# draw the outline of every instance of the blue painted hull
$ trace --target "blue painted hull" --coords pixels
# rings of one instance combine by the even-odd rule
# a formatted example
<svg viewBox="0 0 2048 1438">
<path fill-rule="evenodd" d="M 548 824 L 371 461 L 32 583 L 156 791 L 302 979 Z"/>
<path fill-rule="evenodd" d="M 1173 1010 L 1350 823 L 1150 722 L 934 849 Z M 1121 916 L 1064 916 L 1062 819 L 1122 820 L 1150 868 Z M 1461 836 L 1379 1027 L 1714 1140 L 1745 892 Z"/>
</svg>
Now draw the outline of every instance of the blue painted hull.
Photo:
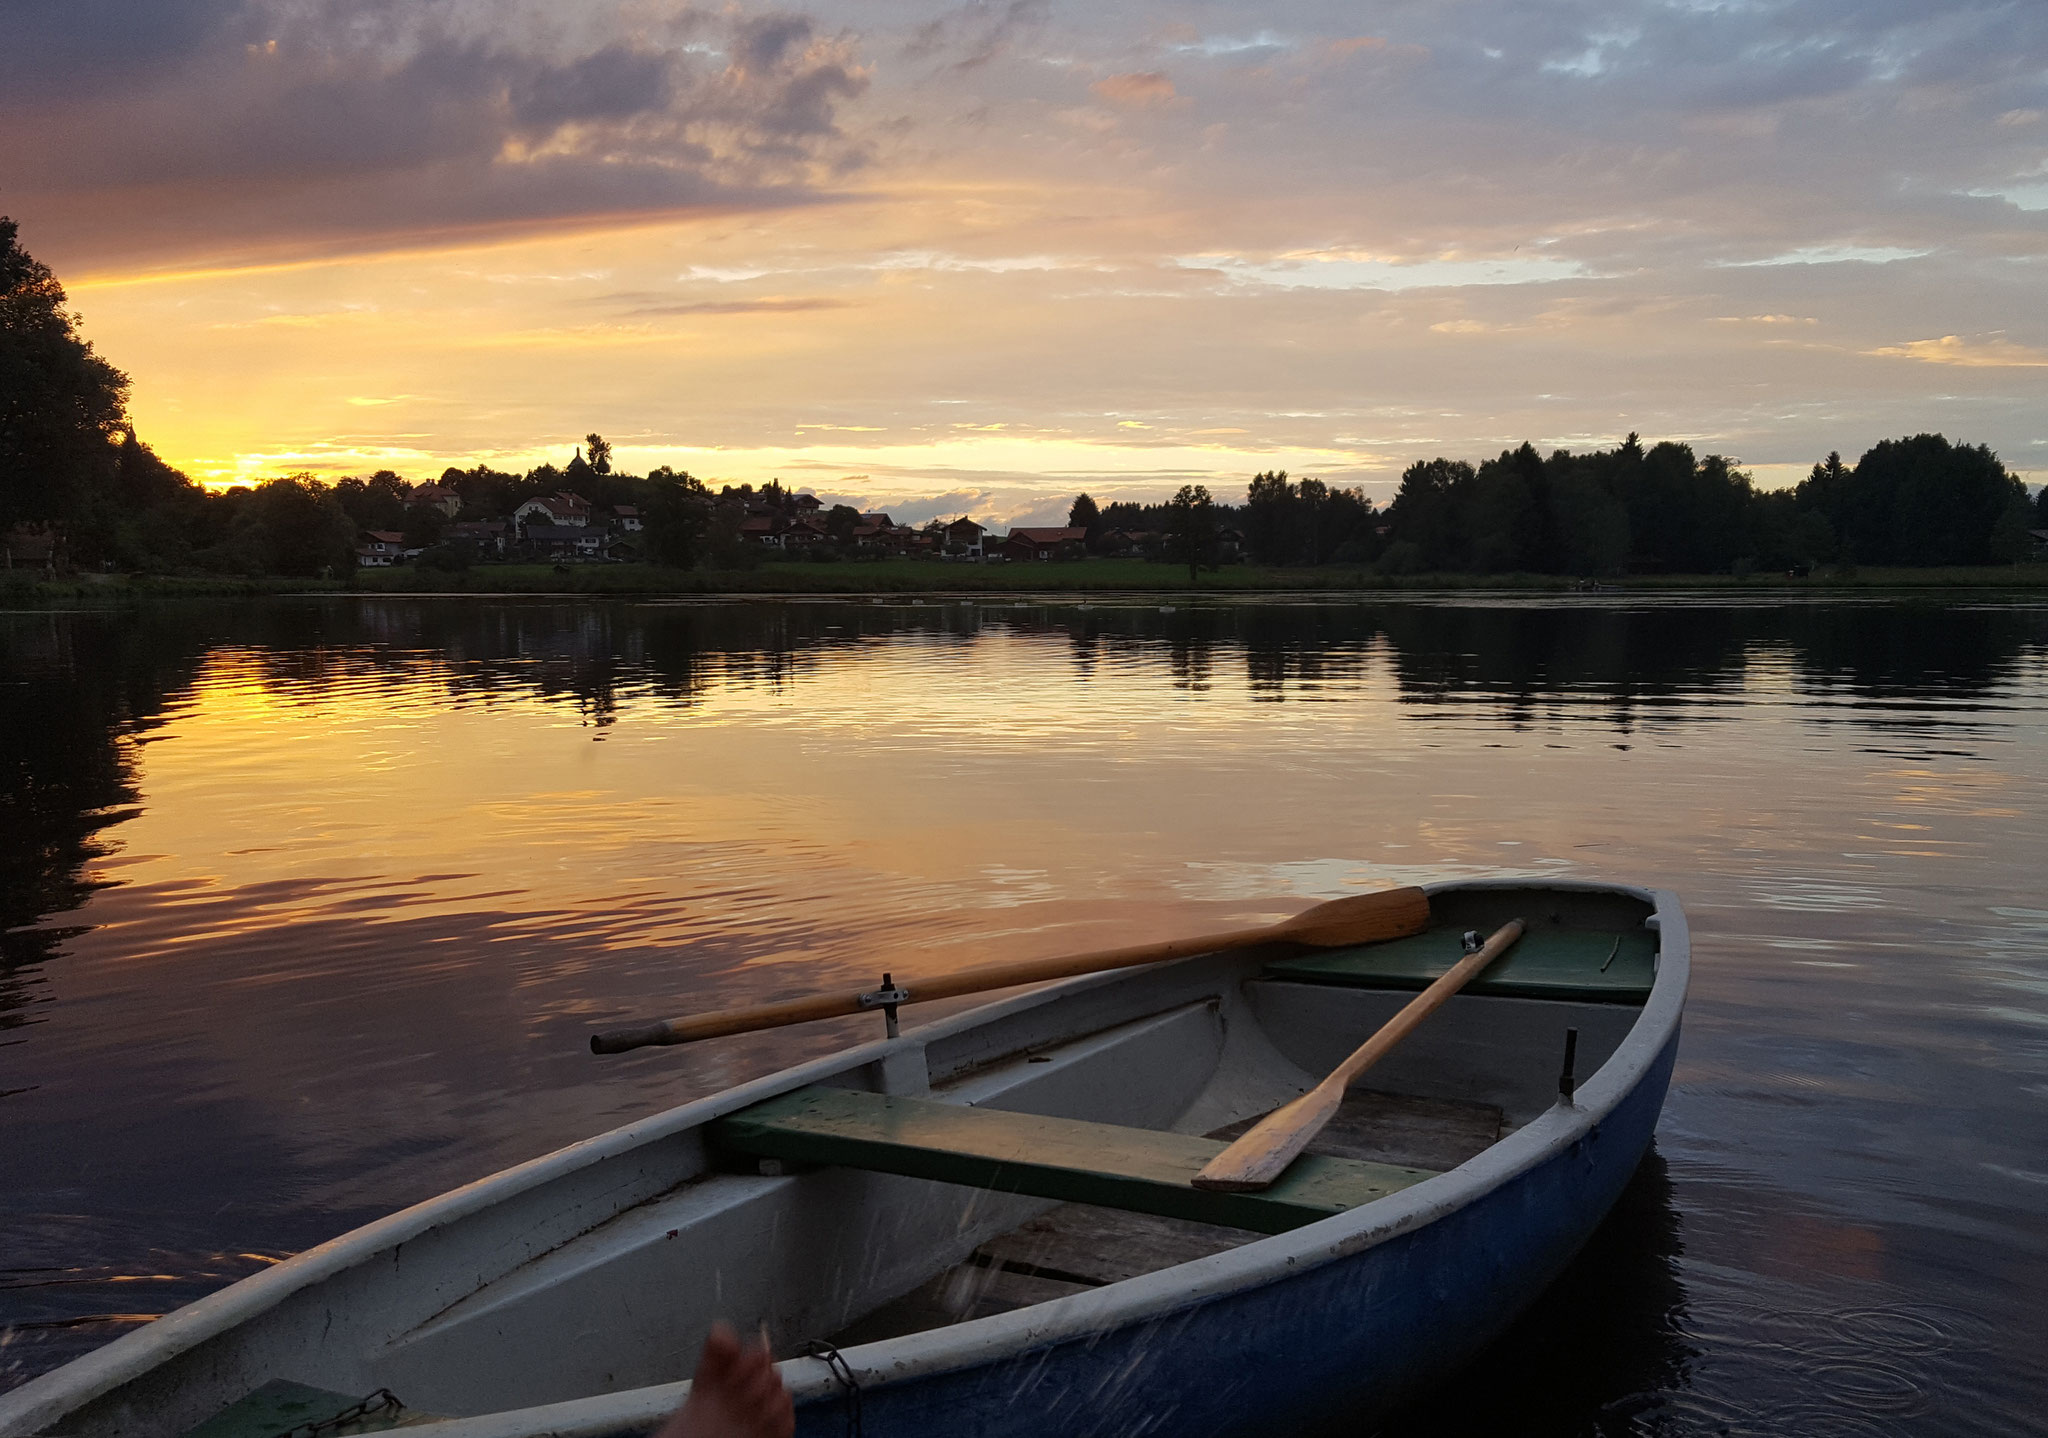
<svg viewBox="0 0 2048 1438">
<path fill-rule="evenodd" d="M 867 1438 L 1011 1438 L 1124 1438 L 1153 1433 L 1182 1437 L 1302 1431 L 1341 1419 L 1355 1426 L 1453 1371 L 1506 1328 L 1563 1270 L 1615 1203 L 1647 1150 L 1665 1097 L 1679 1041 L 1675 1026 L 1662 1050 L 1610 1112 L 1574 1144 L 1421 1226 L 1275 1281 L 1214 1296 L 1146 1321 L 1022 1352 L 998 1362 L 862 1390 L 863 1431 Z M 798 1411 L 799 1438 L 837 1438 L 848 1431 L 845 1402 L 806 1403 Z"/>
</svg>

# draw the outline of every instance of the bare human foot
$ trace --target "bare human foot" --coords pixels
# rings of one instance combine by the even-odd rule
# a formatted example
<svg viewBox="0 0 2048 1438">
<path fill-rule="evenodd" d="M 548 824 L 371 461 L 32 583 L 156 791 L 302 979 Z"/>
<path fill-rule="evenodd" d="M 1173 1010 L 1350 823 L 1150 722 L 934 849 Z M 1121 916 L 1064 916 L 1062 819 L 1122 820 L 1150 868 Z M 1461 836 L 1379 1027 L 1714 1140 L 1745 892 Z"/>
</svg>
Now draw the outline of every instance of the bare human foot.
<svg viewBox="0 0 2048 1438">
<path fill-rule="evenodd" d="M 758 1346 L 743 1346 L 731 1328 L 722 1322 L 715 1325 L 704 1346 L 687 1399 L 658 1432 L 655 1438 L 791 1438 L 794 1427 L 793 1402 L 773 1363 L 764 1332 Z"/>
</svg>

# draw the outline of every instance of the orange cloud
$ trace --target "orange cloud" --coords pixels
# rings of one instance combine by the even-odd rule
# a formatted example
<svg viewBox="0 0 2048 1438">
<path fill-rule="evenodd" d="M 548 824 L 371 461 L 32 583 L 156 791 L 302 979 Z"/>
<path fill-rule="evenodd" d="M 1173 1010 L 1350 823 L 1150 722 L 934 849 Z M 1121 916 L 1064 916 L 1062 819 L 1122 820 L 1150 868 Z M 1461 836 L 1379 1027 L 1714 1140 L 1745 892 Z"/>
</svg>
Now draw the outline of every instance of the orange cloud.
<svg viewBox="0 0 2048 1438">
<path fill-rule="evenodd" d="M 1145 107 L 1169 104 L 1178 98 L 1176 89 L 1168 77 L 1159 72 L 1113 74 L 1092 86 L 1095 94 L 1112 103 L 1132 107 Z"/>
<path fill-rule="evenodd" d="M 1955 334 L 1879 348 L 1866 352 L 1876 356 L 1904 358 L 1928 363 L 1977 368 L 2048 367 L 2048 352 L 2015 343 L 1994 335 L 1971 340 Z"/>
</svg>

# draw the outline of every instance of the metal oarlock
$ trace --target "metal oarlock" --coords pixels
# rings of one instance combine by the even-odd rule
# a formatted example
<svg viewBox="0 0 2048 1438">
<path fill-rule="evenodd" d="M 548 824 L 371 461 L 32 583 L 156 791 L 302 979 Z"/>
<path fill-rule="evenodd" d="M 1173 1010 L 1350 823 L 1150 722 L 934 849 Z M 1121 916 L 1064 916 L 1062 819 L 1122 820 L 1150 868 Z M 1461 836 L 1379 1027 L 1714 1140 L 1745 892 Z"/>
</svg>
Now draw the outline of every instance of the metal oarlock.
<svg viewBox="0 0 2048 1438">
<path fill-rule="evenodd" d="M 894 1038 L 899 1035 L 898 1006 L 910 1000 L 910 990 L 895 986 L 891 973 L 885 972 L 882 976 L 878 990 L 857 995 L 857 1001 L 862 1009 L 882 1008 L 885 1016 L 887 1037 Z"/>
</svg>

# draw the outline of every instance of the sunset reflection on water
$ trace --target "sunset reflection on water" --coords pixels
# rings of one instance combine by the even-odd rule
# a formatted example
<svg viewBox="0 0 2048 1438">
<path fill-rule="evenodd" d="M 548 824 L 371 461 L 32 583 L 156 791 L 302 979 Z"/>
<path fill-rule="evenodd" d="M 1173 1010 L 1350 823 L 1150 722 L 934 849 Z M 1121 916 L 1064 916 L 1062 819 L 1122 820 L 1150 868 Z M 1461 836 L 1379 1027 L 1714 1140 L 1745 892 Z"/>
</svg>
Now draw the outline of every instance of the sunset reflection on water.
<svg viewBox="0 0 2048 1438">
<path fill-rule="evenodd" d="M 1632 1366 L 1615 1357 L 1544 1401 L 1567 1433 L 1646 1384 L 1675 1431 L 1696 1431 L 1779 1369 L 1755 1356 L 1748 1309 L 1789 1283 L 1795 1307 L 1933 1305 L 1991 1351 L 2045 1336 L 2021 1296 L 2047 1276 L 2048 1145 L 2037 1117 L 2048 1074 L 2038 1028 L 2048 922 L 2039 894 L 2048 758 L 2048 612 L 2037 606 L 1430 603 L 859 603 L 619 605 L 343 600 L 0 618 L 0 717 L 10 754 L 0 855 L 0 1143 L 0 1213 L 19 1240 L 0 1275 L 0 1382 L 16 1381 L 271 1259 L 520 1159 L 869 1033 L 858 1021 L 597 1061 L 583 1045 L 592 1028 L 858 981 L 1258 922 L 1357 887 L 1485 874 L 1609 877 L 1679 889 L 1697 928 L 1695 996 L 1659 1146 L 1670 1174 L 1630 1226 L 1670 1234 L 1615 1259 L 1636 1301 L 1703 1331 Z M 1871 1431 L 1924 1431 L 1911 1404 L 1871 1416 Z M 1972 1402 L 2042 1400 L 2039 1376 Z"/>
</svg>

